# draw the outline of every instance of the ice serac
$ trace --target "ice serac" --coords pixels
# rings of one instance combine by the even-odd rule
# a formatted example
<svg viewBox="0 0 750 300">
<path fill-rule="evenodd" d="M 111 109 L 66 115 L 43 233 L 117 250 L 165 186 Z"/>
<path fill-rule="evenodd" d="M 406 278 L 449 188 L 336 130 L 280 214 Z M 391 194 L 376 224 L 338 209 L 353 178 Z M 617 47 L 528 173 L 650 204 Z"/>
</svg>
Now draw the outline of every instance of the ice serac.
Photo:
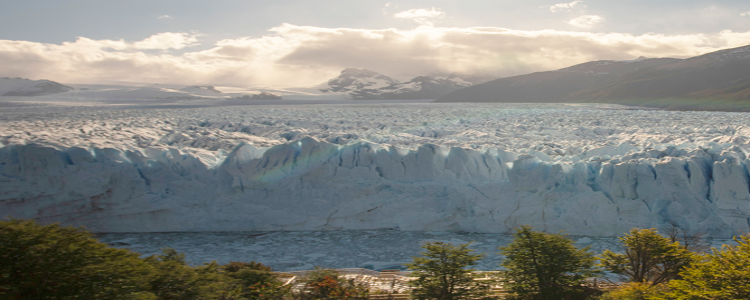
<svg viewBox="0 0 750 300">
<path fill-rule="evenodd" d="M 6 216 L 84 226 L 98 232 L 384 229 L 445 231 L 506 232 L 521 224 L 530 224 L 540 229 L 574 234 L 607 236 L 620 234 L 634 227 L 661 227 L 670 223 L 691 232 L 704 232 L 716 237 L 727 237 L 746 230 L 750 221 L 750 185 L 747 154 L 740 147 L 680 149 L 675 148 L 632 150 L 610 157 L 598 156 L 572 161 L 546 161 L 535 155 L 513 153 L 495 149 L 481 150 L 425 144 L 411 150 L 365 142 L 356 142 L 340 145 L 308 137 L 296 141 L 261 149 L 243 142 L 228 153 L 217 153 L 215 157 L 198 157 L 178 149 L 148 148 L 137 150 L 67 148 L 37 145 L 7 145 L 0 150 L 0 212 Z M 614 155 L 630 148 L 622 146 L 597 151 Z"/>
</svg>

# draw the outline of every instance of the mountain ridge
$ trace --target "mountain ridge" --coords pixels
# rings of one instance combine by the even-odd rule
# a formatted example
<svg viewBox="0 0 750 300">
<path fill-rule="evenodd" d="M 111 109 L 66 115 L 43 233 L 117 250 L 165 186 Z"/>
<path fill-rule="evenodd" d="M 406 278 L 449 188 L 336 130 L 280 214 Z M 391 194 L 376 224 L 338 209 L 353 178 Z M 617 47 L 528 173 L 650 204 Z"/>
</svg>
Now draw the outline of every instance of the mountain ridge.
<svg viewBox="0 0 750 300">
<path fill-rule="evenodd" d="M 750 101 L 750 45 L 717 51 L 685 59 L 665 58 L 643 58 L 627 61 L 593 61 L 553 71 L 540 72 L 498 79 L 482 84 L 454 91 L 436 100 L 436 102 L 513 102 L 557 103 L 584 102 L 631 104 L 651 106 L 666 106 L 678 109 L 683 106 L 681 102 L 694 104 L 703 100 L 709 99 L 717 103 Z"/>
<path fill-rule="evenodd" d="M 491 76 L 482 74 L 461 74 L 457 73 L 417 76 L 407 81 L 402 82 L 377 72 L 366 69 L 354 68 L 346 68 L 336 77 L 327 81 L 327 88 L 318 89 L 324 93 L 344 93 L 350 98 L 356 100 L 378 100 L 407 99 L 435 99 L 453 91 L 487 81 Z"/>
</svg>

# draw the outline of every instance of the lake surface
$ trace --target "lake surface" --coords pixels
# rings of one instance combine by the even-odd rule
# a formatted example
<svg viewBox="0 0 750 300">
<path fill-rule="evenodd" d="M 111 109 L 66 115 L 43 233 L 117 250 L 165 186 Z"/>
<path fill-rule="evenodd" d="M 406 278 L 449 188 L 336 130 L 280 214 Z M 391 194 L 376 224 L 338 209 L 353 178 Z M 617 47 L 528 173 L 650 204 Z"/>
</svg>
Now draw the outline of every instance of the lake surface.
<svg viewBox="0 0 750 300">
<path fill-rule="evenodd" d="M 329 268 L 350 268 L 361 267 L 375 270 L 404 268 L 401 264 L 409 262 L 422 251 L 421 244 L 428 241 L 440 241 L 461 244 L 472 242 L 470 248 L 475 249 L 477 253 L 486 253 L 486 257 L 475 267 L 480 270 L 496 270 L 503 257 L 497 254 L 497 247 L 505 245 L 512 240 L 512 236 L 507 234 L 466 233 L 444 232 L 417 232 L 386 230 L 367 230 L 359 231 L 296 231 L 274 232 L 218 232 L 176 233 L 114 233 L 96 235 L 101 241 L 119 248 L 126 248 L 147 255 L 158 254 L 161 248 L 170 247 L 184 253 L 188 262 L 192 264 L 200 264 L 214 260 L 222 264 L 232 261 L 258 261 L 280 271 L 306 270 L 318 266 Z M 618 249 L 618 239 L 614 237 L 599 237 L 569 236 L 579 247 L 591 246 L 594 252 L 599 253 L 605 249 Z"/>
</svg>

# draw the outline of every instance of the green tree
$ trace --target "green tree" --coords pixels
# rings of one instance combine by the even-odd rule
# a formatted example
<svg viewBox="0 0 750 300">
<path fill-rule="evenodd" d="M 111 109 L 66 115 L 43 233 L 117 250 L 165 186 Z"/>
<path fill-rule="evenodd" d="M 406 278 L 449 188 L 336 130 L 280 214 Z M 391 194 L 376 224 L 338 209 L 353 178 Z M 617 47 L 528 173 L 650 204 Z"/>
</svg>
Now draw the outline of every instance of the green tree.
<svg viewBox="0 0 750 300">
<path fill-rule="evenodd" d="M 626 284 L 615 290 L 607 293 L 602 296 L 599 300 L 649 300 L 661 296 L 665 292 L 667 287 L 666 284 L 652 285 L 648 283 L 640 283 L 632 282 Z"/>
<path fill-rule="evenodd" d="M 421 246 L 426 250 L 421 253 L 422 257 L 413 257 L 413 262 L 405 265 L 413 271 L 413 275 L 418 278 L 409 283 L 414 286 L 412 293 L 416 299 L 436 299 L 440 300 L 469 299 L 486 293 L 489 287 L 485 284 L 474 280 L 473 269 L 468 268 L 482 258 L 485 254 L 472 254 L 473 250 L 468 248 L 469 243 L 455 246 L 448 243 L 438 242 L 427 242 Z"/>
<path fill-rule="evenodd" d="M 513 242 L 504 247 L 498 247 L 505 259 L 501 264 L 505 269 L 502 273 L 507 289 L 515 294 L 515 299 L 581 299 L 593 291 L 581 287 L 585 280 L 600 273 L 595 264 L 596 257 L 590 252 L 588 247 L 578 249 L 569 238 L 561 234 L 552 234 L 534 231 L 530 225 L 523 225 L 516 229 Z"/>
<path fill-rule="evenodd" d="M 243 262 L 231 262 L 221 267 L 226 275 L 239 281 L 241 286 L 241 296 L 249 299 L 282 299 L 290 295 L 290 287 L 283 284 L 276 275 L 272 273 L 273 270 L 269 267 L 254 261 L 249 263 Z"/>
<path fill-rule="evenodd" d="M 674 280 L 669 283 L 669 291 L 662 297 L 654 298 L 658 299 L 694 300 L 703 299 L 725 300 L 734 299 L 750 299 L 750 236 L 744 235 L 734 239 L 739 244 L 735 246 L 722 245 L 721 250 L 715 249 L 713 253 L 707 255 L 703 261 L 697 262 L 685 268 L 681 274 L 682 279 Z"/>
<path fill-rule="evenodd" d="M 617 253 L 605 249 L 600 259 L 602 266 L 614 274 L 618 274 L 630 282 L 644 283 L 645 282 L 656 285 L 678 278 L 680 271 L 694 260 L 695 255 L 677 242 L 673 242 L 668 238 L 661 235 L 654 229 L 642 229 L 634 228 L 620 240 L 625 253 Z"/>
<path fill-rule="evenodd" d="M 147 274 L 151 273 L 151 267 L 139 258 L 139 254 L 125 250 L 112 248 L 98 241 L 82 228 L 64 227 L 57 224 L 49 225 L 41 225 L 32 220 L 11 219 L 7 221 L 0 221 L 0 298 L 5 299 L 126 299 L 141 291 L 145 287 Z"/>
<path fill-rule="evenodd" d="M 223 274 L 220 266 L 214 262 L 195 267 L 188 266 L 184 259 L 184 255 L 171 248 L 162 249 L 163 254 L 149 257 L 144 259 L 155 268 L 149 279 L 149 286 L 148 290 L 161 300 L 206 299 L 218 299 L 237 298 L 240 293 L 240 282 Z"/>
</svg>

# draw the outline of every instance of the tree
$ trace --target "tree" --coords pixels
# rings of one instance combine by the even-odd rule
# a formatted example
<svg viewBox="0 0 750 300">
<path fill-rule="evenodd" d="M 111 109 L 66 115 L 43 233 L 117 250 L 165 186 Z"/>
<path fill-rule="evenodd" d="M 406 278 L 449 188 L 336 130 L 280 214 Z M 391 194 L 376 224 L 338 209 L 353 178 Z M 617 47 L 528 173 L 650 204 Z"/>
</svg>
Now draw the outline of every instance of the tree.
<svg viewBox="0 0 750 300">
<path fill-rule="evenodd" d="M 505 260 L 501 264 L 505 269 L 502 273 L 506 285 L 511 292 L 515 294 L 516 299 L 579 299 L 592 292 L 581 287 L 585 280 L 600 273 L 595 264 L 595 256 L 589 251 L 589 247 L 579 249 L 573 245 L 572 241 L 562 234 L 552 234 L 534 231 L 530 225 L 523 225 L 516 229 L 513 242 L 504 247 L 499 247 L 501 255 L 505 255 Z"/>
<path fill-rule="evenodd" d="M 339 275 L 335 270 L 333 270 L 317 267 L 313 270 L 309 271 L 303 280 L 305 288 L 298 296 L 299 299 L 306 300 L 328 299 L 333 300 L 356 300 L 368 298 L 368 291 L 366 287 L 360 284 L 355 283 L 353 279 L 347 280 Z"/>
<path fill-rule="evenodd" d="M 290 294 L 290 287 L 283 284 L 276 275 L 272 273 L 273 270 L 269 267 L 254 261 L 249 263 L 243 262 L 231 262 L 221 267 L 226 275 L 239 281 L 241 286 L 241 296 L 249 299 L 282 299 Z"/>
<path fill-rule="evenodd" d="M 662 229 L 662 233 L 672 242 L 679 242 L 683 248 L 689 251 L 702 253 L 706 252 L 710 250 L 709 244 L 703 238 L 703 234 L 696 232 L 689 232 L 681 228 L 674 222 L 668 222 Z"/>
<path fill-rule="evenodd" d="M 680 271 L 694 260 L 694 255 L 683 247 L 677 242 L 673 242 L 661 235 L 654 229 L 641 229 L 635 228 L 619 240 L 624 248 L 624 253 L 615 253 L 609 250 L 605 250 L 600 259 L 601 265 L 612 273 L 621 275 L 626 281 L 641 283 L 647 282 L 654 286 L 679 277 Z"/>
<path fill-rule="evenodd" d="M 151 267 L 139 258 L 139 254 L 126 250 L 112 248 L 98 241 L 82 228 L 64 227 L 57 224 L 41 225 L 32 220 L 11 219 L 7 221 L 0 221 L 0 298 L 5 299 L 125 299 L 142 290 L 146 284 L 146 275 L 152 271 Z"/>
<path fill-rule="evenodd" d="M 632 283 L 627 283 L 615 290 L 604 294 L 599 300 L 648 300 L 653 299 L 656 297 L 660 297 L 665 292 L 667 287 L 666 284 L 661 284 L 653 286 L 648 283 L 640 283 L 630 282 Z"/>
<path fill-rule="evenodd" d="M 738 299 L 750 299 L 750 236 L 744 235 L 734 239 L 739 244 L 735 246 L 723 245 L 720 251 L 715 248 L 713 253 L 706 256 L 704 260 L 693 264 L 685 268 L 681 274 L 682 279 L 674 280 L 669 283 L 669 291 L 665 296 L 655 299 L 674 299 L 678 300 L 709 299 L 719 300 Z"/>
<path fill-rule="evenodd" d="M 483 254 L 470 254 L 474 251 L 468 248 L 469 243 L 456 246 L 441 242 L 427 242 L 421 246 L 426 250 L 421 253 L 422 257 L 413 257 L 413 262 L 405 265 L 410 269 L 414 271 L 412 275 L 418 278 L 409 283 L 415 287 L 412 291 L 413 296 L 418 299 L 436 299 L 441 300 L 468 299 L 486 293 L 488 286 L 474 280 L 473 269 L 466 268 L 473 265 L 485 255 Z"/>
<path fill-rule="evenodd" d="M 184 255 L 171 248 L 164 248 L 161 255 L 147 257 L 145 261 L 154 266 L 154 271 L 149 277 L 149 286 L 148 291 L 161 300 L 204 299 L 224 299 L 238 296 L 239 282 L 228 276 L 222 274 L 220 266 L 214 262 L 195 267 L 188 266 L 184 259 Z"/>
</svg>

